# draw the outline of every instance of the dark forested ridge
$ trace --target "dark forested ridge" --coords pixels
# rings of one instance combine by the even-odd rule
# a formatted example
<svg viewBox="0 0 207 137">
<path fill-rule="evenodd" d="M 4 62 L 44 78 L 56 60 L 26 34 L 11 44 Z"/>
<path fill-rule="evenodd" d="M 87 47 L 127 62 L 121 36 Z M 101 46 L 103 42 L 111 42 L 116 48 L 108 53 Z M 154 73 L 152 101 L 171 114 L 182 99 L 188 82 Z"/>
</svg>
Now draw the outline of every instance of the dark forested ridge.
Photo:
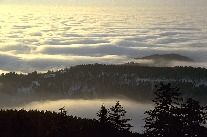
<svg viewBox="0 0 207 137">
<path fill-rule="evenodd" d="M 108 137 L 106 136 L 115 137 L 140 137 L 144 135 L 130 131 L 131 125 L 129 122 L 132 119 L 127 119 L 125 115 L 126 113 L 125 109 L 122 106 L 118 100 L 115 105 L 108 110 L 103 104 L 101 108 L 97 113 L 98 119 L 93 119 L 81 118 L 71 115 L 67 115 L 67 112 L 64 107 L 59 109 L 59 112 L 32 110 L 27 111 L 23 109 L 19 110 L 0 110 L 0 137 Z"/>
<path fill-rule="evenodd" d="M 98 119 L 85 119 L 79 118 L 75 116 L 69 116 L 64 108 L 59 108 L 60 112 L 43 111 L 33 110 L 28 111 L 24 110 L 0 110 L 0 136 L 3 137 L 72 137 L 142 137 L 206 137 L 207 129 L 205 125 L 207 121 L 207 105 L 201 105 L 200 102 L 191 98 L 183 98 L 177 87 L 172 87 L 170 83 L 166 84 L 160 83 L 160 85 L 156 85 L 154 93 L 155 95 L 154 100 L 153 98 L 154 107 L 149 110 L 145 111 L 145 115 L 148 115 L 145 119 L 145 129 L 143 133 L 134 133 L 130 131 L 132 125 L 128 122 L 132 119 L 126 118 L 126 110 L 122 106 L 118 100 L 115 105 L 108 109 L 103 104 L 97 113 Z"/>
<path fill-rule="evenodd" d="M 68 116 L 62 113 L 51 112 L 49 111 L 45 111 L 29 110 L 31 111 L 22 110 L 16 111 L 18 110 L 0 110 L 0 136 L 3 137 L 108 137 L 132 137 L 139 136 L 138 134 L 132 133 L 128 131 L 123 131 L 119 130 L 111 125 L 106 125 L 100 124 L 98 120 L 92 119 L 84 119 L 72 116 Z"/>
<path fill-rule="evenodd" d="M 13 95 L 17 98 L 20 97 L 24 97 L 29 100 L 31 100 L 30 97 L 37 99 L 52 98 L 97 98 L 118 97 L 123 96 L 134 100 L 141 101 L 150 101 L 153 95 L 154 85 L 161 82 L 169 82 L 176 86 L 180 87 L 180 91 L 185 95 L 199 99 L 201 101 L 205 101 L 207 96 L 207 69 L 203 68 L 183 67 L 147 67 L 135 65 L 130 63 L 123 65 L 106 65 L 96 64 L 80 65 L 65 69 L 56 71 L 49 71 L 46 73 L 40 73 L 34 72 L 26 74 L 18 74 L 13 72 L 5 74 L 1 74 L 0 79 L 0 93 L 2 98 L 0 102 L 6 102 L 5 97 L 9 97 Z"/>
</svg>

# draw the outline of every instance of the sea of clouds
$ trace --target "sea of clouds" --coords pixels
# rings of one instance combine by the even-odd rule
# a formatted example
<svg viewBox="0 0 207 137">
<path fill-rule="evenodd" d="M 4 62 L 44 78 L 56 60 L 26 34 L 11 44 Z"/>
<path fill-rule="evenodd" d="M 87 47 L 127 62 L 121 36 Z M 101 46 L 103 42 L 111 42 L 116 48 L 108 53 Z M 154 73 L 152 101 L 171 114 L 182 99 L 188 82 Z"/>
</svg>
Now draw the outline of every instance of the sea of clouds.
<svg viewBox="0 0 207 137">
<path fill-rule="evenodd" d="M 204 8 L 193 9 L 185 8 L 181 9 L 167 8 L 163 9 L 157 8 L 114 9 L 100 8 L 74 8 L 68 7 L 60 8 L 48 7 L 46 8 L 16 7 L 12 9 L 3 7 L 6 9 L 0 11 L 0 71 L 30 72 L 36 70 L 41 71 L 45 71 L 49 69 L 57 69 L 67 67 L 74 65 L 92 63 L 126 63 L 131 61 L 136 57 L 141 57 L 153 54 L 161 54 L 174 53 L 183 55 L 192 58 L 196 62 L 183 64 L 175 63 L 170 65 L 190 65 L 194 66 L 207 67 L 207 18 L 206 14 L 207 10 Z"/>
</svg>

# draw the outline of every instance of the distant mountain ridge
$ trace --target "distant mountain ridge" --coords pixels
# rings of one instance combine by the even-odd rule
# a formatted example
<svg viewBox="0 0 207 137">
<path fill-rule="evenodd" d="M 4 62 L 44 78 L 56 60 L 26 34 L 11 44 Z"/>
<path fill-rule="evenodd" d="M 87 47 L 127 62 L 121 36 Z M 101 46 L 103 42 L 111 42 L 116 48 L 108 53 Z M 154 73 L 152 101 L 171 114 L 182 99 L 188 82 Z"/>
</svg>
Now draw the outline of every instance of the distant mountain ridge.
<svg viewBox="0 0 207 137">
<path fill-rule="evenodd" d="M 158 60 L 173 61 L 179 61 L 190 62 L 194 62 L 194 60 L 189 57 L 177 54 L 172 54 L 174 53 L 170 54 L 155 54 L 147 56 L 146 56 L 139 58 L 134 58 L 137 59 L 142 59 L 153 60 L 158 61 Z"/>
<path fill-rule="evenodd" d="M 200 101 L 206 103 L 207 93 L 207 69 L 203 68 L 183 67 L 154 67 L 134 65 L 115 65 L 93 64 L 88 64 L 86 65 L 80 65 L 56 71 L 49 71 L 46 73 L 40 73 L 34 72 L 26 74 L 19 74 L 12 72 L 5 74 L 1 74 L 0 79 L 0 106 L 12 101 L 33 100 L 41 100 L 70 98 L 83 99 L 91 99 L 114 98 L 125 97 L 137 101 L 151 101 L 155 85 L 161 82 L 170 83 L 179 87 L 182 94 L 187 96 L 194 97 Z"/>
</svg>

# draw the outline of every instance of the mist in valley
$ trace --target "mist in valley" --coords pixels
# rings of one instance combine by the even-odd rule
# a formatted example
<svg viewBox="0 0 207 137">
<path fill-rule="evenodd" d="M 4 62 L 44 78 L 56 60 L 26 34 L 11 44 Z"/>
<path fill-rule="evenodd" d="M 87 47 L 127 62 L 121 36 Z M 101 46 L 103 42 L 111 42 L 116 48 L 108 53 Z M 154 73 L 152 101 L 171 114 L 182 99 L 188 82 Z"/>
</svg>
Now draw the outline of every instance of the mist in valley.
<svg viewBox="0 0 207 137">
<path fill-rule="evenodd" d="M 127 113 L 126 117 L 131 119 L 131 122 L 130 122 L 133 126 L 132 131 L 135 132 L 142 132 L 144 128 L 144 119 L 145 117 L 144 112 L 149 109 L 152 108 L 152 103 L 151 105 L 150 101 L 146 102 L 139 102 L 124 98 L 119 98 L 97 99 L 58 99 L 54 97 L 53 98 L 48 96 L 46 97 L 32 97 L 8 96 L 0 94 L 0 104 L 1 104 L 0 108 L 3 109 L 13 109 L 22 110 L 20 109 L 29 110 L 37 110 L 52 111 L 59 112 L 59 108 L 65 107 L 66 111 L 67 111 L 67 115 L 71 115 L 83 118 L 97 119 L 97 113 L 100 109 L 101 105 L 105 105 L 108 109 L 116 103 L 116 101 L 120 101 L 121 104 L 127 112 Z"/>
</svg>

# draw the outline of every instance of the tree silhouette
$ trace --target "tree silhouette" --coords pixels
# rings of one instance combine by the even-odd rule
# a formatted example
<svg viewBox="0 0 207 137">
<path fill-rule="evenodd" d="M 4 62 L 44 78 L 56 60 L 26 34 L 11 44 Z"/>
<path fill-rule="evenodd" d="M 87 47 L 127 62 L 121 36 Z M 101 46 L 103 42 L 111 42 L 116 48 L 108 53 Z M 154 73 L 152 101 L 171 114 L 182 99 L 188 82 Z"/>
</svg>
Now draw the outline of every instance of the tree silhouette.
<svg viewBox="0 0 207 137">
<path fill-rule="evenodd" d="M 153 101 L 155 105 L 154 109 L 144 112 L 149 115 L 148 116 L 145 120 L 145 129 L 146 127 L 145 135 L 152 137 L 203 137 L 206 135 L 207 131 L 205 127 L 204 128 L 204 124 L 206 124 L 207 116 L 207 108 L 206 106 L 202 106 L 199 102 L 191 98 L 189 98 L 184 102 L 183 103 L 183 98 L 180 97 L 180 93 L 178 92 L 178 88 L 171 87 L 171 84 L 165 84 L 161 83 L 160 86 L 156 86 L 157 90 L 155 92 L 155 98 Z"/>
<path fill-rule="evenodd" d="M 109 119 L 108 116 L 108 112 L 107 108 L 103 105 L 102 105 L 100 110 L 99 110 L 97 114 L 98 118 L 98 120 L 100 123 L 100 124 L 104 125 L 103 124 L 107 123 Z"/>
<path fill-rule="evenodd" d="M 110 109 L 109 116 L 110 121 L 113 126 L 119 130 L 128 131 L 129 131 L 132 126 L 128 123 L 131 119 L 129 119 L 125 118 L 126 113 L 126 109 L 125 111 L 124 109 L 121 105 L 119 101 L 117 101 L 114 107 L 113 105 Z"/>
<path fill-rule="evenodd" d="M 60 110 L 59 114 L 63 116 L 66 116 L 67 115 L 67 111 L 65 110 L 65 106 L 59 109 Z"/>
<path fill-rule="evenodd" d="M 145 120 L 145 126 L 146 130 L 145 133 L 147 136 L 166 137 L 171 137 L 180 136 L 180 132 L 179 131 L 181 123 L 178 116 L 176 112 L 177 112 L 180 98 L 179 95 L 181 94 L 178 92 L 178 88 L 171 87 L 171 84 L 165 84 L 161 83 L 160 86 L 156 86 L 155 97 L 155 98 L 153 101 L 155 105 L 154 109 L 145 112 L 148 116 Z"/>
<path fill-rule="evenodd" d="M 205 106 L 201 106 L 199 102 L 191 98 L 188 98 L 185 104 L 184 102 L 181 106 L 181 118 L 183 126 L 183 135 L 185 135 L 187 137 L 199 137 L 204 135 L 204 129 L 203 125 L 206 124 L 206 117 L 207 115 L 206 108 Z"/>
<path fill-rule="evenodd" d="M 31 110 L 27 111 L 22 109 L 23 110 L 2 110 L 1 108 L 0 113 L 0 137 L 108 137 L 139 137 L 139 135 L 134 133 L 128 132 L 124 132 L 112 127 L 113 126 L 107 125 L 103 128 L 97 120 L 93 119 L 79 118 L 75 116 L 67 116 L 69 115 L 64 116 L 61 114 L 56 112 L 46 111 Z"/>
</svg>

